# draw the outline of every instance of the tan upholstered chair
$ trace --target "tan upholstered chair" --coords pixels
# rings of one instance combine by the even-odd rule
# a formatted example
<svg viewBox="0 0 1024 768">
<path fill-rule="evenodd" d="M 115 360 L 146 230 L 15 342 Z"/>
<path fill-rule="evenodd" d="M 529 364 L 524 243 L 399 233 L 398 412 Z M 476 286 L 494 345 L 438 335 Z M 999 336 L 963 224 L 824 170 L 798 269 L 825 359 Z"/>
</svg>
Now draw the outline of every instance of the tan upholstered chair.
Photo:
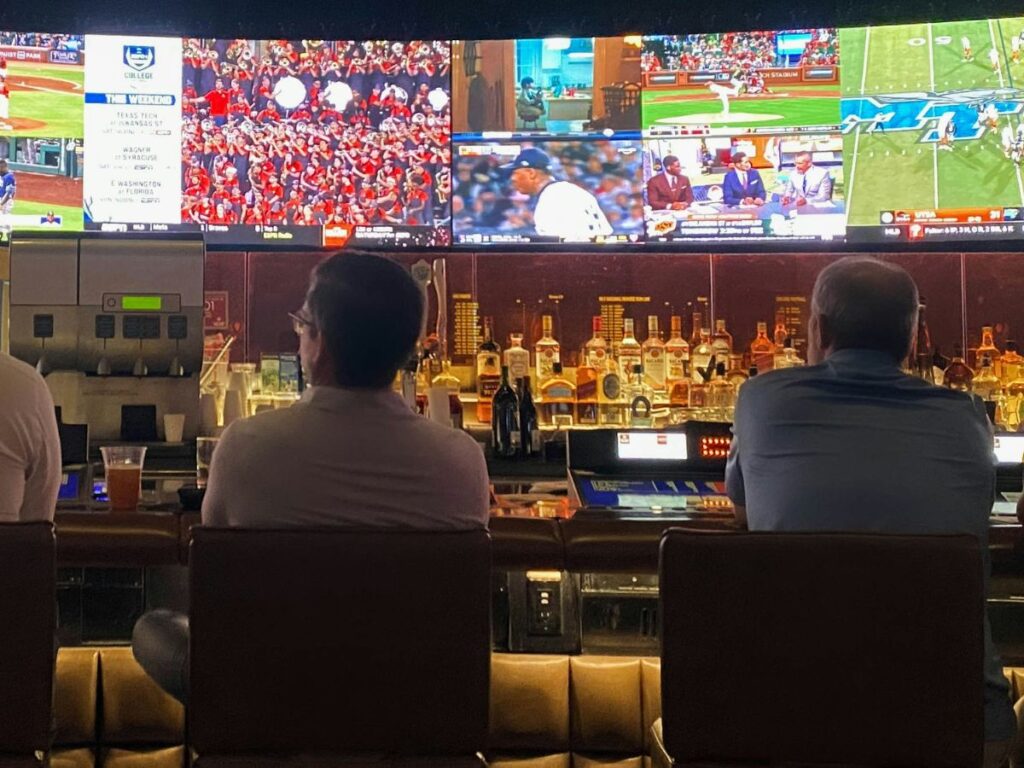
<svg viewBox="0 0 1024 768">
<path fill-rule="evenodd" d="M 476 755 L 486 744 L 490 655 L 490 538 L 485 531 L 442 533 L 339 529 L 301 530 L 220 530 L 194 528 L 191 555 L 190 741 L 201 766 L 343 765 L 374 766 L 409 765 L 454 768 L 481 765 Z"/>
<path fill-rule="evenodd" d="M 657 760 L 701 765 L 762 764 L 964 767 L 981 765 L 983 749 L 983 577 L 981 551 L 975 538 L 967 536 L 893 536 L 852 534 L 700 533 L 671 529 L 661 543 L 661 575 L 663 727 L 655 727 Z"/>
<path fill-rule="evenodd" d="M 56 609 L 56 577 L 54 529 L 50 522 L 0 524 L 0 661 L 0 768 L 17 768 L 40 765 L 39 758 L 49 751 L 51 741 Z"/>
</svg>

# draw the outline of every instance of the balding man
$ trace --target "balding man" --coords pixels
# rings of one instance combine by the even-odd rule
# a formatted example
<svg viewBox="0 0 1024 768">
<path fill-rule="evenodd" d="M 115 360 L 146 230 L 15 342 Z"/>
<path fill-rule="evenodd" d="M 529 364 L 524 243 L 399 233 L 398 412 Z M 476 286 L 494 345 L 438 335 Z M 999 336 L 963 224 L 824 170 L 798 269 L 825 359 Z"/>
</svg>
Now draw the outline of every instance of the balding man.
<svg viewBox="0 0 1024 768">
<path fill-rule="evenodd" d="M 811 203 L 825 203 L 831 201 L 833 190 L 833 178 L 827 169 L 814 165 L 812 156 L 810 152 L 803 151 L 796 154 L 794 158 L 794 172 L 789 176 L 789 180 L 784 192 L 782 201 L 784 205 L 793 204 L 801 206 Z"/>
<path fill-rule="evenodd" d="M 814 287 L 808 331 L 808 366 L 775 371 L 751 380 L 743 386 L 735 408 L 734 440 L 727 468 L 727 487 L 740 521 L 760 531 L 864 531 L 909 534 L 968 533 L 980 539 L 987 560 L 988 529 L 995 482 L 993 436 L 982 401 L 972 395 L 941 388 L 904 373 L 901 367 L 914 343 L 919 302 L 918 289 L 909 274 L 900 267 L 866 257 L 846 257 L 821 271 Z M 985 703 L 986 765 L 1000 765 L 1016 729 L 1007 683 L 993 647 L 986 618 Z"/>
</svg>

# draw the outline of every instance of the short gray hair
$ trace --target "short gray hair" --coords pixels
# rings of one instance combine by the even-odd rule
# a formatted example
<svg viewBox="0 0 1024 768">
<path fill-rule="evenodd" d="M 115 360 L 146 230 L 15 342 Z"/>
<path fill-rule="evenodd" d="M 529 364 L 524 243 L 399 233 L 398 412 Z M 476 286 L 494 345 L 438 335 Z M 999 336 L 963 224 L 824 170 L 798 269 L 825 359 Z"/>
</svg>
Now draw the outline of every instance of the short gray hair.
<svg viewBox="0 0 1024 768">
<path fill-rule="evenodd" d="M 819 318 L 832 350 L 847 348 L 870 349 L 888 353 L 899 363 L 909 354 L 916 329 L 919 304 L 918 289 L 912 277 L 901 266 L 864 256 L 853 256 L 840 259 L 824 268 L 817 277 L 812 298 L 812 310 Z"/>
</svg>

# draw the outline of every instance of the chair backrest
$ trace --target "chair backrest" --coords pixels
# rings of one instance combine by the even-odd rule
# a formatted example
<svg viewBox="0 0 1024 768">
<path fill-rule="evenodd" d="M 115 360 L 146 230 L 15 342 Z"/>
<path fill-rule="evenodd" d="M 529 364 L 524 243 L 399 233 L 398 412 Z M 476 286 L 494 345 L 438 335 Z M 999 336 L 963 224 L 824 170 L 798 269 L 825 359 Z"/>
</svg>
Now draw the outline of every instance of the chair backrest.
<svg viewBox="0 0 1024 768">
<path fill-rule="evenodd" d="M 55 653 L 56 603 L 55 539 L 52 522 L 0 523 L 0 754 L 25 755 L 49 749 L 52 723 L 52 696 Z"/>
<path fill-rule="evenodd" d="M 912 536 L 810 533 L 707 533 L 669 529 L 661 543 L 662 685 L 665 746 L 676 762 L 740 762 L 893 766 L 980 766 L 983 743 L 983 565 L 978 541 L 971 536 Z"/>
<path fill-rule="evenodd" d="M 343 529 L 259 530 L 197 528 L 193 532 L 190 563 L 191 599 L 190 741 L 200 755 L 240 752 L 316 753 L 473 754 L 486 745 L 490 659 L 490 538 L 486 532 L 415 532 Z"/>
</svg>

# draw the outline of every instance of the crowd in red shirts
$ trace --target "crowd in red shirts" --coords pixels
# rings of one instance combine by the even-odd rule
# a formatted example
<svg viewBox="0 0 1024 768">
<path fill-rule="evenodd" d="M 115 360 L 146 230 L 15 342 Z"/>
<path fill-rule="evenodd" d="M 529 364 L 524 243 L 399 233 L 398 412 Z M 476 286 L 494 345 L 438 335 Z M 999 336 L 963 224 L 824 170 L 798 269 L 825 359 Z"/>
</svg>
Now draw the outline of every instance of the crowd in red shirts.
<svg viewBox="0 0 1024 768">
<path fill-rule="evenodd" d="M 388 42 L 206 40 L 186 39 L 184 49 L 182 222 L 233 225 L 363 225 L 386 224 L 436 228 L 445 232 L 450 215 L 451 149 L 449 43 L 438 41 Z"/>
<path fill-rule="evenodd" d="M 771 31 L 737 32 L 718 34 L 700 34 L 650 37 L 645 39 L 641 62 L 643 71 L 727 71 L 788 66 L 838 64 L 839 50 L 837 32 L 831 28 L 808 30 L 812 37 L 806 44 L 802 55 L 794 62 L 792 58 L 778 53 L 777 42 L 779 33 Z"/>
</svg>

